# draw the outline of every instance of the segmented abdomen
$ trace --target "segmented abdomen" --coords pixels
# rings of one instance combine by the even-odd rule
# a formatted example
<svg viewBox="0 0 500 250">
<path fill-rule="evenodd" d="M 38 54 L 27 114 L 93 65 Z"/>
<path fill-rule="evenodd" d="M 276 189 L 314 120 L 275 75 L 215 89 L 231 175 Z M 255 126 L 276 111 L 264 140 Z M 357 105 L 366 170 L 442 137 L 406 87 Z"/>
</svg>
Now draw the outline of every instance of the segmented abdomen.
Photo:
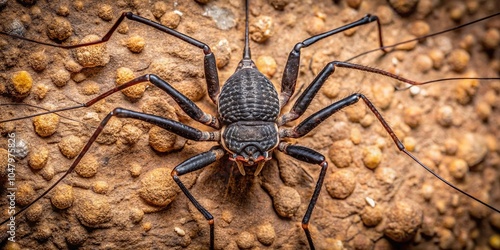
<svg viewBox="0 0 500 250">
<path fill-rule="evenodd" d="M 228 124 L 238 121 L 264 121 L 275 122 L 279 113 L 279 101 L 277 91 L 269 80 L 261 73 L 257 69 L 251 68 L 246 68 L 238 71 L 228 79 L 223 87 L 219 96 L 219 110 L 223 123 Z"/>
</svg>

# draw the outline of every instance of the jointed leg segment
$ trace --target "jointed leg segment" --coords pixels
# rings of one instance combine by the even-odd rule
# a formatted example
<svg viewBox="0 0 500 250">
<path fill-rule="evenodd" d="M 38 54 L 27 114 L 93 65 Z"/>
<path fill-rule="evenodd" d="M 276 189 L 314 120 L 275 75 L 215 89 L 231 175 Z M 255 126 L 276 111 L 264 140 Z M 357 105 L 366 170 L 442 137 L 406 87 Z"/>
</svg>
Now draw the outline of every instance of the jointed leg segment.
<svg viewBox="0 0 500 250">
<path fill-rule="evenodd" d="M 215 147 L 208 151 L 192 157 L 175 167 L 171 174 L 174 180 L 178 185 L 182 191 L 208 222 L 210 227 L 210 249 L 214 249 L 214 217 L 195 199 L 189 191 L 180 180 L 179 176 L 198 170 L 205 167 L 214 162 L 220 159 L 225 153 L 223 149 L 219 147 Z"/>
<path fill-rule="evenodd" d="M 313 210 L 315 206 L 321 190 L 328 167 L 328 163 L 325 161 L 325 157 L 321 154 L 309 148 L 301 146 L 295 145 L 290 144 L 285 142 L 281 142 L 278 147 L 278 149 L 286 154 L 304 162 L 315 164 L 318 164 L 321 168 L 321 169 L 313 194 L 311 198 L 307 209 L 302 221 L 302 227 L 305 233 L 311 250 L 315 249 L 311 234 L 309 228 L 309 223 Z"/>
<path fill-rule="evenodd" d="M 294 48 L 290 53 L 283 74 L 281 87 L 280 102 L 280 108 L 284 107 L 288 103 L 289 99 L 294 93 L 299 70 L 300 60 L 300 50 L 313 44 L 323 39 L 352 28 L 370 23 L 376 20 L 378 30 L 380 47 L 383 47 L 382 35 L 381 30 L 381 26 L 377 16 L 367 15 L 366 16 L 357 21 L 318 35 L 311 37 L 307 39 L 302 42 L 297 43 Z"/>
</svg>

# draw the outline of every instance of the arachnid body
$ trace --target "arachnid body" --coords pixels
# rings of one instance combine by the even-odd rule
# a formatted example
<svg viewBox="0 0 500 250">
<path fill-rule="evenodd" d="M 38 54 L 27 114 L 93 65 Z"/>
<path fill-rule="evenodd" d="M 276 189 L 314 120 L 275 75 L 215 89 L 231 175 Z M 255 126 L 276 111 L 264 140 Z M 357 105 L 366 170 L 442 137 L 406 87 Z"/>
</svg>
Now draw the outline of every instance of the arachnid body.
<svg viewBox="0 0 500 250">
<path fill-rule="evenodd" d="M 66 194 L 64 185 L 48 195 L 57 212 L 48 215 L 66 219 L 58 226 L 46 218 L 46 213 L 27 211 L 24 213 L 44 215 L 37 219 L 27 214 L 29 223 L 20 221 L 18 234 L 33 240 L 29 244 L 63 247 L 100 245 L 102 247 L 150 246 L 156 243 L 166 247 L 215 247 L 218 248 L 251 246 L 325 248 L 330 242 L 358 247 L 389 244 L 386 239 L 378 240 L 385 233 L 369 227 L 384 224 L 386 229 L 393 215 L 383 212 L 404 208 L 428 200 L 431 213 L 422 213 L 420 208 L 403 215 L 419 217 L 424 214 L 425 224 L 410 225 L 411 233 L 433 238 L 457 230 L 449 235 L 463 239 L 457 246 L 472 244 L 476 240 L 457 228 L 459 223 L 446 221 L 454 216 L 450 209 L 461 215 L 469 211 L 461 209 L 468 200 L 447 187 L 445 194 L 431 191 L 442 188 L 435 178 L 429 181 L 414 173 L 421 170 L 416 162 L 393 152 L 394 147 L 404 151 L 403 144 L 397 137 L 410 137 L 404 144 L 410 145 L 414 134 L 429 135 L 440 142 L 417 139 L 416 152 L 424 155 L 422 162 L 433 169 L 461 166 L 453 161 L 469 153 L 463 145 L 480 148 L 480 159 L 465 159 L 479 165 L 490 179 L 476 172 L 462 180 L 465 187 L 471 182 L 482 188 L 475 196 L 491 205 L 499 198 L 493 191 L 500 184 L 492 177 L 498 175 L 491 162 L 499 156 L 494 144 L 494 112 L 498 112 L 493 100 L 499 94 L 493 90 L 483 89 L 490 96 L 486 104 L 476 103 L 473 109 L 465 104 L 471 103 L 476 82 L 463 79 L 457 93 L 440 99 L 433 89 L 427 94 L 388 91 L 394 86 L 386 81 L 395 82 L 399 62 L 414 61 L 402 52 L 391 59 L 381 57 L 376 68 L 391 68 L 385 71 L 359 66 L 367 64 L 371 67 L 376 60 L 351 63 L 337 60 L 337 56 L 343 60 L 364 51 L 344 55 L 342 50 L 352 50 L 336 41 L 339 36 L 344 42 L 347 39 L 370 39 L 375 49 L 378 43 L 376 17 L 362 15 L 322 30 L 321 25 L 331 21 L 329 15 L 337 11 L 329 0 L 317 4 L 316 14 L 310 16 L 314 27 L 307 28 L 285 51 L 274 52 L 278 65 L 284 65 L 280 74 L 274 74 L 270 82 L 251 60 L 248 44 L 242 49 L 241 35 L 228 39 L 237 49 L 223 46 L 224 42 L 209 42 L 222 46 L 209 46 L 195 34 L 207 31 L 193 25 L 178 26 L 182 34 L 165 29 L 131 12 L 120 17 L 128 20 L 121 23 L 139 27 L 147 45 L 141 54 L 130 53 L 137 50 L 118 45 L 114 50 L 129 54 L 123 63 L 112 57 L 108 66 L 71 71 L 69 64 L 55 64 L 42 72 L 57 72 L 55 65 L 71 72 L 69 85 L 49 92 L 52 98 L 60 98 L 64 104 L 43 107 L 52 110 L 63 107 L 77 110 L 73 94 L 64 92 L 72 86 L 81 89 L 79 95 L 90 91 L 85 86 L 97 86 L 85 80 L 109 82 L 112 77 L 102 72 L 105 68 L 131 67 L 140 76 L 119 87 L 120 89 L 148 81 L 155 85 L 148 88 L 146 94 L 125 98 L 118 94 L 110 95 L 118 89 L 102 87 L 100 94 L 109 90 L 108 94 L 76 99 L 90 101 L 83 105 L 95 107 L 80 110 L 89 113 L 59 113 L 72 118 L 81 117 L 91 128 L 69 122 L 68 129 L 44 138 L 35 137 L 31 143 L 60 143 L 75 134 L 82 142 L 83 151 L 74 161 L 58 157 L 62 168 L 39 171 L 38 181 L 29 180 L 29 171 L 19 172 L 19 182 L 25 184 L 26 193 L 19 201 L 26 205 L 38 196 L 28 189 L 46 189 L 43 178 L 53 181 L 61 176 L 58 173 L 76 169 L 79 161 L 89 157 L 97 159 L 99 173 L 93 179 L 71 180 L 74 206 L 53 202 L 58 193 Z M 214 141 L 218 143 L 174 141 L 173 153 L 154 153 L 140 135 L 152 130 L 150 123 L 193 141 Z M 463 125 L 446 116 L 446 110 L 433 111 L 434 106 L 452 98 L 453 107 L 485 119 L 485 128 L 470 130 L 477 133 L 485 132 L 485 137 L 461 136 L 472 125 Z M 175 5 L 175 12 L 188 13 L 181 8 L 196 8 L 198 15 L 202 10 L 209 15 L 216 5 L 202 6 L 195 3 Z M 234 57 L 220 75 L 213 51 Z M 395 109 L 402 119 L 392 118 L 387 124 L 376 108 L 379 101 L 382 109 Z M 483 218 L 490 215 L 481 205 L 471 202 L 471 217 Z M 277 204 L 280 199 L 298 197 L 303 201 L 289 210 Z M 33 108 L 19 114 L 25 107 L 8 107 L 12 117 L 31 115 L 40 111 Z M 359 110 L 342 112 L 338 120 L 326 120 L 331 115 L 361 100 Z M 165 34 L 165 46 L 158 46 L 148 38 L 155 39 L 159 31 L 146 27 L 149 25 L 172 35 Z M 354 193 L 345 192 L 336 198 L 336 182 L 351 188 L 354 179 Z M 434 130 L 424 124 L 436 112 L 437 122 L 444 128 Z M 169 185 L 164 194 L 147 198 L 149 189 L 162 188 L 164 183 Z M 63 86 L 64 74 L 51 74 L 51 81 L 59 87 Z M 201 99 L 198 89 L 207 88 L 208 97 L 198 105 L 189 99 Z M 188 198 L 176 197 L 170 189 L 177 184 Z M 58 47 L 53 60 L 71 57 Z M 174 183 L 166 170 L 154 171 L 159 165 L 173 169 Z M 317 36 L 316 28 L 321 31 L 336 31 L 328 38 Z M 258 7 L 263 11 L 282 13 L 265 3 Z M 407 79 L 422 79 L 402 72 L 399 79 L 411 84 Z M 15 131 L 18 138 L 23 137 L 23 128 L 7 128 L 6 131 Z M 41 199 L 42 211 L 50 210 L 49 199 Z M 110 139 L 96 137 L 118 127 Z M 358 37 L 345 37 L 359 25 Z M 290 30 L 307 24 L 294 24 L 288 15 Z M 353 214 L 361 214 L 362 222 L 358 219 L 343 220 Z M 416 201 L 406 202 L 405 194 L 416 196 Z M 431 72 L 439 77 L 425 77 L 427 79 L 443 78 L 443 72 Z M 178 66 L 179 58 L 194 65 Z M 464 46 L 478 47 L 463 37 Z M 152 62 L 141 60 L 140 56 L 153 56 Z M 201 171 L 196 182 L 188 176 Z M 448 133 L 455 142 L 439 138 Z M 277 48 L 271 41 L 259 46 Z M 199 23 L 213 23 L 209 18 L 197 20 Z M 478 56 L 485 61 L 495 61 L 483 54 Z M 303 7 L 296 11 L 295 18 L 308 8 Z M 426 103 L 428 95 L 440 101 Z M 326 178 L 326 189 L 319 195 L 323 181 Z M 271 199 L 279 216 L 270 210 Z M 457 77 L 474 77 L 475 71 Z M 233 60 L 243 50 L 243 60 Z M 144 113 L 131 110 L 138 104 Z M 369 90 L 358 91 L 364 85 L 371 85 Z M 295 143 L 284 138 L 303 138 Z M 355 131 L 344 126 L 354 122 Z M 375 159 L 378 152 L 384 153 L 383 159 Z M 313 44 L 320 51 L 305 49 Z M 166 92 L 172 99 L 161 101 Z M 411 107 L 401 112 L 400 104 Z M 312 163 L 303 165 L 289 159 Z M 403 180 L 399 173 L 410 172 Z M 68 144 L 81 144 L 76 138 Z M 118 27 L 111 41 L 124 26 Z M 109 240 L 98 242 L 98 235 Z M 272 82 L 281 82 L 281 87 L 275 87 Z M 399 100 L 391 95 L 406 95 Z M 321 123 L 325 128 L 312 130 Z M 315 205 L 323 208 L 312 213 Z M 200 62 L 200 52 L 204 53 L 204 61 Z M 111 119 L 112 116 L 135 119 Z M 219 87 L 218 76 L 225 84 Z M 126 189 L 125 182 L 135 183 Z M 390 77 L 372 76 L 368 72 Z M 353 233 L 348 224 L 356 225 Z M 242 34 L 241 26 L 234 34 Z M 414 188 L 423 181 L 425 182 L 419 189 Z M 83 77 L 81 88 L 76 84 Z M 439 36 L 429 44 L 438 43 Z M 341 81 L 345 86 L 331 84 Z M 302 230 L 298 221 L 303 217 Z M 152 238 L 142 241 L 145 234 Z M 105 13 L 98 14 L 105 21 Z M 436 224 L 439 232 L 432 231 Z M 64 149 L 51 149 L 51 153 Z M 351 75 L 353 80 L 343 80 Z M 220 164 L 226 159 L 230 164 Z M 148 186 L 158 181 L 158 186 Z M 88 207 L 90 215 L 83 212 Z M 398 223 L 407 219 L 395 219 Z"/>
</svg>

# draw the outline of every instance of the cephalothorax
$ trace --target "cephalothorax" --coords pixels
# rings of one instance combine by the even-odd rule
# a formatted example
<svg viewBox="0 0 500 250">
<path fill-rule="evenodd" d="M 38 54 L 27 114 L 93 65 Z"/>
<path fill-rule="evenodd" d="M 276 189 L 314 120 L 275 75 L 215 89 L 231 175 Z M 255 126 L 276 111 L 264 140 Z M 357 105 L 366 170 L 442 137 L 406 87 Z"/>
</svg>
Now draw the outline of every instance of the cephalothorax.
<svg viewBox="0 0 500 250">
<path fill-rule="evenodd" d="M 376 16 L 367 15 L 359 20 L 343 26 L 309 38 L 296 44 L 290 53 L 283 74 L 280 92 L 276 90 L 271 82 L 255 67 L 250 54 L 248 28 L 248 1 L 246 1 L 246 22 L 245 43 L 243 58 L 235 72 L 220 89 L 215 57 L 208 45 L 177 31 L 129 12 L 123 13 L 110 30 L 100 41 L 66 46 L 37 42 L 46 45 L 69 49 L 102 43 L 107 41 L 125 18 L 148 25 L 179 39 L 203 51 L 204 55 L 205 76 L 209 97 L 218 107 L 218 115 L 208 114 L 199 108 L 196 104 L 159 77 L 152 74 L 143 75 L 110 90 L 80 105 L 28 116 L 20 119 L 66 110 L 88 107 L 114 93 L 139 83 L 149 81 L 172 97 L 182 110 L 195 121 L 217 129 L 211 132 L 201 130 L 167 118 L 120 108 L 116 108 L 105 117 L 64 175 L 30 204 L 19 211 L 16 215 L 22 212 L 50 191 L 76 167 L 112 117 L 121 117 L 141 120 L 165 129 L 187 139 L 198 141 L 214 141 L 220 144 L 206 152 L 193 156 L 175 167 L 170 174 L 182 191 L 210 224 L 210 249 L 214 249 L 214 217 L 201 205 L 180 180 L 180 176 L 203 168 L 228 155 L 230 160 L 236 163 L 241 174 L 245 175 L 245 166 L 254 166 L 254 176 L 259 174 L 267 161 L 271 159 L 273 150 L 278 150 L 289 156 L 304 162 L 318 165 L 321 169 L 315 188 L 302 221 L 302 225 L 310 248 L 314 250 L 314 243 L 309 228 L 309 222 L 323 183 L 328 166 L 324 156 L 312 149 L 286 142 L 286 138 L 296 138 L 304 136 L 336 112 L 361 100 L 375 116 L 400 150 L 442 181 L 458 191 L 498 212 L 497 208 L 483 202 L 449 183 L 431 170 L 405 149 L 403 144 L 372 103 L 362 93 L 355 93 L 329 105 L 304 119 L 297 125 L 290 128 L 281 126 L 295 120 L 302 116 L 321 87 L 338 66 L 386 76 L 413 85 L 426 84 L 415 82 L 385 71 L 344 61 L 330 61 L 295 101 L 290 111 L 282 112 L 295 90 L 299 69 L 301 50 L 323 39 L 352 28 L 373 22 L 377 22 L 381 51 L 388 47 L 383 47 L 379 21 Z M 16 35 L 0 32 L 2 34 L 36 42 Z"/>
</svg>

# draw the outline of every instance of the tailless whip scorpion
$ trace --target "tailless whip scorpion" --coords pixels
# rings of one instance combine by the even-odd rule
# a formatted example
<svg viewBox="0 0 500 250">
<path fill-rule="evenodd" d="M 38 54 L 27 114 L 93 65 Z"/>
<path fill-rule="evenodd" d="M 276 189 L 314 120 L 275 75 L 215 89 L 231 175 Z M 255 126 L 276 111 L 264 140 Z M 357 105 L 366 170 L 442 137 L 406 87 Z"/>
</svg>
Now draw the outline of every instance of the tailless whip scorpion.
<svg viewBox="0 0 500 250">
<path fill-rule="evenodd" d="M 218 108 L 215 115 L 206 112 L 165 80 L 154 74 L 146 74 L 113 88 L 82 104 L 10 119 L 1 119 L 0 123 L 4 123 L 46 114 L 90 107 L 113 94 L 140 83 L 149 82 L 169 95 L 186 115 L 195 121 L 212 129 L 207 131 L 164 117 L 117 107 L 105 116 L 67 170 L 35 199 L 11 216 L 18 216 L 42 198 L 52 190 L 75 169 L 97 139 L 112 117 L 136 119 L 162 128 L 184 138 L 194 141 L 211 141 L 218 144 L 207 151 L 190 157 L 175 167 L 171 172 L 171 176 L 180 189 L 206 220 L 209 227 L 209 249 L 216 249 L 215 236 L 216 220 L 210 211 L 201 204 L 181 179 L 182 176 L 204 168 L 224 158 L 234 163 L 242 177 L 250 170 L 254 176 L 259 176 L 276 151 L 280 152 L 302 162 L 315 165 L 320 169 L 301 224 L 310 249 L 315 249 L 314 236 L 310 229 L 310 222 L 328 170 L 329 164 L 325 156 L 316 150 L 293 143 L 290 139 L 304 137 L 334 114 L 361 101 L 375 117 L 398 149 L 435 177 L 458 192 L 498 213 L 499 209 L 465 191 L 446 180 L 406 149 L 403 143 L 373 103 L 363 93 L 357 92 L 330 104 L 304 118 L 304 114 L 324 84 L 337 69 L 343 68 L 364 73 L 369 73 L 400 81 L 410 86 L 417 86 L 442 81 L 452 81 L 468 79 L 494 80 L 499 78 L 464 77 L 454 78 L 444 78 L 432 81 L 418 82 L 388 71 L 350 62 L 359 56 L 376 51 L 381 51 L 387 54 L 398 45 L 412 41 L 385 46 L 381 24 L 377 16 L 368 14 L 360 19 L 340 27 L 308 38 L 296 44 L 290 52 L 284 68 L 279 92 L 268 78 L 258 70 L 251 56 L 249 32 L 249 0 L 245 4 L 245 31 L 242 57 L 234 73 L 220 87 L 215 55 L 209 45 L 185 34 L 130 12 L 123 13 L 105 35 L 99 41 L 67 45 L 48 43 L 31 40 L 20 35 L 4 32 L 0 34 L 29 42 L 66 49 L 73 49 L 95 45 L 107 42 L 126 18 L 156 29 L 203 52 L 204 77 L 209 98 Z M 376 26 L 379 48 L 359 55 L 348 60 L 328 62 L 312 81 L 298 95 L 294 95 L 300 70 L 302 50 L 307 48 L 318 42 L 344 32 L 369 24 Z M 477 22 L 492 18 L 500 14 L 499 12 L 481 19 L 443 31 L 449 32 Z M 439 35 L 444 32 L 440 32 L 413 39 L 415 41 Z M 2 227 L 9 222 L 10 217 L 2 220 Z M 289 103 L 294 105 L 288 110 L 284 107 Z M 291 123 L 299 118 L 303 118 L 299 123 Z"/>
</svg>

